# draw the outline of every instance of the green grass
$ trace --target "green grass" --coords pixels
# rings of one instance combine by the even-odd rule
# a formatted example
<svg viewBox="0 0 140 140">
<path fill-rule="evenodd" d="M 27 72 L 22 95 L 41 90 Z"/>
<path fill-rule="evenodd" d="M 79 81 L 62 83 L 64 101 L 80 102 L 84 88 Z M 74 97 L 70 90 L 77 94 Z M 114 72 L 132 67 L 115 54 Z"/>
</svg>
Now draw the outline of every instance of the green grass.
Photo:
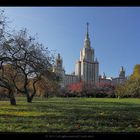
<svg viewBox="0 0 140 140">
<path fill-rule="evenodd" d="M 27 103 L 26 98 L 22 97 L 17 97 L 17 106 L 11 106 L 8 101 L 0 101 L 0 132 L 140 132 L 140 99 L 123 99 L 101 98 L 52 98 L 46 99 L 38 98 L 34 98 L 33 103 Z"/>
</svg>

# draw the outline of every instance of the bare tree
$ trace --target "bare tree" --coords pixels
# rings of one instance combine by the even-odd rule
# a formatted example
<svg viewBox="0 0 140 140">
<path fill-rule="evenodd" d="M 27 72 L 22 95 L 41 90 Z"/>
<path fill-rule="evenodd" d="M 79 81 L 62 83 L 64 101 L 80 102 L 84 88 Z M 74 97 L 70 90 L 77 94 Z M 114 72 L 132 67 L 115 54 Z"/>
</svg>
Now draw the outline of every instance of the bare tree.
<svg viewBox="0 0 140 140">
<path fill-rule="evenodd" d="M 15 77 L 13 80 L 15 88 L 20 92 L 25 94 L 27 97 L 27 102 L 31 102 L 36 92 L 35 85 L 36 84 L 39 79 L 40 81 L 41 76 L 45 73 L 49 76 L 52 70 L 53 57 L 50 53 L 50 51 L 41 44 L 40 44 L 37 42 L 35 42 L 35 39 L 27 35 L 27 30 L 25 29 L 26 30 L 21 30 L 19 33 L 14 36 L 13 37 L 12 48 L 9 52 L 10 55 L 11 53 L 12 61 L 13 59 L 12 64 L 18 73 L 21 73 L 23 76 L 23 89 L 18 88 L 18 87 L 16 84 Z M 33 84 L 34 90 L 34 91 L 31 95 L 29 92 L 28 88 L 29 80 L 32 78 L 34 78 Z"/>
<path fill-rule="evenodd" d="M 55 78 L 54 74 L 52 77 L 52 65 L 54 61 L 54 58 L 50 51 L 41 44 L 37 42 L 35 38 L 28 35 L 28 33 L 26 29 L 21 30 L 18 32 L 12 32 L 12 34 L 5 32 L 5 19 L 3 15 L 4 14 L 0 15 L 0 25 L 1 29 L 0 36 L 0 64 L 1 64 L 0 68 L 1 72 L 0 78 L 0 86 L 8 89 L 10 94 L 9 94 L 12 99 L 14 95 L 14 94 L 12 89 L 16 89 L 19 92 L 25 94 L 27 98 L 27 102 L 32 102 L 32 100 L 36 93 L 36 84 L 44 75 L 48 77 L 48 79 L 55 79 Z M 3 66 L 7 65 L 7 64 L 12 66 L 12 68 L 14 71 L 14 73 L 10 75 L 7 73 L 9 72 L 5 73 L 4 72 Z M 33 92 L 31 94 L 28 88 L 29 82 L 32 78 L 33 80 L 32 84 L 33 88 Z"/>
<path fill-rule="evenodd" d="M 8 93 L 10 100 L 11 105 L 16 105 L 16 101 L 14 95 L 14 89 L 13 84 L 10 78 L 10 73 L 6 71 L 5 66 L 6 64 L 10 64 L 11 60 L 11 59 L 7 53 L 8 46 L 5 46 L 6 42 L 7 42 L 11 41 L 9 39 L 9 34 L 7 33 L 5 28 L 7 23 L 8 22 L 6 17 L 4 13 L 4 10 L 0 10 L 0 87 L 2 87 L 8 90 Z"/>
<path fill-rule="evenodd" d="M 14 94 L 15 90 L 14 85 L 11 78 L 13 77 L 14 73 L 11 68 L 10 65 L 5 65 L 3 66 L 1 62 L 0 71 L 0 87 L 2 87 L 8 90 L 8 96 L 10 100 L 11 105 L 16 105 L 16 102 Z M 8 68 L 10 67 L 10 72 Z"/>
</svg>

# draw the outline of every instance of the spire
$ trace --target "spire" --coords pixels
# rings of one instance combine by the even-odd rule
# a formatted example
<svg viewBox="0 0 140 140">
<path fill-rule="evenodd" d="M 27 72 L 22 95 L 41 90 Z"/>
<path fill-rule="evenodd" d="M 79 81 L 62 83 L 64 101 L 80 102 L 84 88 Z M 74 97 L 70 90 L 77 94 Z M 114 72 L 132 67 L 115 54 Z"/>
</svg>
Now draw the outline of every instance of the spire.
<svg viewBox="0 0 140 140">
<path fill-rule="evenodd" d="M 89 23 L 87 21 L 87 29 L 86 38 L 89 39 L 89 35 L 88 30 Z"/>
<path fill-rule="evenodd" d="M 58 53 L 58 59 L 60 59 L 60 53 Z"/>
<path fill-rule="evenodd" d="M 121 66 L 119 76 L 121 78 L 125 78 L 125 71 L 123 66 Z"/>
<path fill-rule="evenodd" d="M 103 73 L 103 79 L 106 79 L 106 76 L 104 72 Z"/>
<path fill-rule="evenodd" d="M 58 54 L 55 61 L 55 65 L 58 67 L 62 67 L 63 60 L 62 59 L 60 55 L 60 53 L 58 53 Z"/>
<path fill-rule="evenodd" d="M 88 32 L 89 28 L 89 23 L 87 21 L 86 25 L 87 25 L 86 38 L 85 36 L 84 47 L 86 48 L 90 48 L 90 43 L 89 32 L 88 34 L 89 30 Z"/>
<path fill-rule="evenodd" d="M 120 71 L 121 73 L 121 71 L 125 71 L 123 67 L 124 66 L 121 66 Z"/>
</svg>

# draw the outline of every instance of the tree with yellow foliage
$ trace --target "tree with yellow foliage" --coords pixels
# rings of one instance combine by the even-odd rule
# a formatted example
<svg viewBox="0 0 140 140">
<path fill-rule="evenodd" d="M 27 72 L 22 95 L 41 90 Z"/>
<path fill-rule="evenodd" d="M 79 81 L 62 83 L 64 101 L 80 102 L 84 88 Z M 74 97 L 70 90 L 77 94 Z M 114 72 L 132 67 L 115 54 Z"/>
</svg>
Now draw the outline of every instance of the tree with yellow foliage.
<svg viewBox="0 0 140 140">
<path fill-rule="evenodd" d="M 135 65 L 133 72 L 131 75 L 124 84 L 117 86 L 115 92 L 117 96 L 124 97 L 140 97 L 140 64 L 136 64 L 138 65 Z"/>
</svg>

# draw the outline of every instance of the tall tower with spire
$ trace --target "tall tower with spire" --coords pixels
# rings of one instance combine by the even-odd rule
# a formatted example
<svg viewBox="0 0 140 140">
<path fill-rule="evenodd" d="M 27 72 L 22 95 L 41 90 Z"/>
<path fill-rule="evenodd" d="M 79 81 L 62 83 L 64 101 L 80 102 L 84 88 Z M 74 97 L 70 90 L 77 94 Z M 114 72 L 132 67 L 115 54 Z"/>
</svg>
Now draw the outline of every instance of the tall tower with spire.
<svg viewBox="0 0 140 140">
<path fill-rule="evenodd" d="M 55 65 L 53 67 L 53 72 L 54 72 L 61 78 L 61 82 L 60 83 L 61 87 L 65 86 L 63 85 L 63 81 L 65 76 L 65 71 L 63 67 L 63 61 L 59 53 L 58 54 L 55 60 Z"/>
<path fill-rule="evenodd" d="M 87 27 L 86 34 L 84 42 L 84 47 L 81 49 L 80 54 L 80 59 L 76 64 L 75 73 L 81 80 L 87 82 L 85 83 L 90 83 L 92 82 L 97 83 L 99 80 L 99 64 L 97 58 L 95 61 L 94 58 L 94 50 L 91 46 L 89 34 L 89 23 L 87 23 Z"/>
</svg>

